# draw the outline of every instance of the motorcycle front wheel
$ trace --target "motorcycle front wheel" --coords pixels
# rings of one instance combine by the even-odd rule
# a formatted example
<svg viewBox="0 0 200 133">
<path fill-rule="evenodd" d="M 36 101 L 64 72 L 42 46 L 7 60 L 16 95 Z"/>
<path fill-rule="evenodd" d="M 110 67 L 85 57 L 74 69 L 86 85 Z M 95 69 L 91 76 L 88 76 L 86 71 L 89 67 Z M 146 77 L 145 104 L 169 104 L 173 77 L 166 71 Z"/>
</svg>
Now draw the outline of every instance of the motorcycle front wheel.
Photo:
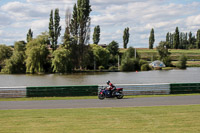
<svg viewBox="0 0 200 133">
<path fill-rule="evenodd" d="M 102 100 L 105 98 L 105 95 L 103 94 L 99 94 L 98 97 L 101 101 Z"/>
<path fill-rule="evenodd" d="M 119 95 L 115 96 L 118 98 L 116 99 L 122 99 L 124 95 L 123 92 L 119 92 Z"/>
</svg>

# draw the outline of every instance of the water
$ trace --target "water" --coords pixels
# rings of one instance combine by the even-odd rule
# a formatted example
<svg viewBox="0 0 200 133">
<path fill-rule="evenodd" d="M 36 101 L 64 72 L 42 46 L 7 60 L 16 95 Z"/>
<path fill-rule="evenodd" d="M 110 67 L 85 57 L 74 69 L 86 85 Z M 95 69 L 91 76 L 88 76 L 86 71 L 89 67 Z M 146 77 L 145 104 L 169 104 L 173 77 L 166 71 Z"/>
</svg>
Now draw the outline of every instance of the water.
<svg viewBox="0 0 200 133">
<path fill-rule="evenodd" d="M 159 70 L 154 71 L 134 72 L 113 72 L 93 73 L 94 72 L 86 73 L 80 73 L 64 75 L 55 74 L 37 75 L 27 75 L 23 74 L 17 75 L 12 75 L 0 74 L 0 87 L 4 87 L 25 86 L 52 86 L 73 85 L 90 85 L 105 84 L 107 80 L 111 80 L 114 84 L 136 84 L 157 83 L 193 83 L 200 82 L 200 68 L 188 68 L 185 70 L 167 70 L 157 71 Z"/>
</svg>

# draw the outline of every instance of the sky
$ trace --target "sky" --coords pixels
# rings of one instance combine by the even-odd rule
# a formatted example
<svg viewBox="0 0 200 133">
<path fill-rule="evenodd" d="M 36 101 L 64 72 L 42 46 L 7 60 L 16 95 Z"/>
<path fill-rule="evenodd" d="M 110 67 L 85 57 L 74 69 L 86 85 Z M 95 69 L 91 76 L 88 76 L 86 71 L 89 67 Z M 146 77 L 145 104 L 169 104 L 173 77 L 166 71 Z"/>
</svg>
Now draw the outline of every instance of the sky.
<svg viewBox="0 0 200 133">
<path fill-rule="evenodd" d="M 114 40 L 118 42 L 120 47 L 123 47 L 123 32 L 126 27 L 129 27 L 130 31 L 130 37 L 128 46 L 131 46 L 137 48 L 147 48 L 151 29 L 154 28 L 155 36 L 155 41 L 154 46 L 158 45 L 160 41 L 165 41 L 166 33 L 169 32 L 174 33 L 176 27 L 178 26 L 180 32 L 192 32 L 194 36 L 199 28 L 200 30 L 200 0 L 90 0 L 92 11 L 90 15 L 91 19 L 91 30 L 90 43 L 93 43 L 92 37 L 95 26 L 100 25 L 101 31 L 100 41 L 99 44 L 108 44 Z M 34 38 L 39 35 L 43 32 L 48 31 L 49 19 L 50 11 L 53 9 L 59 8 L 61 20 L 60 22 L 62 29 L 61 36 L 65 35 L 64 34 L 65 24 L 65 14 L 67 9 L 73 10 L 73 6 L 78 0 L 0 0 L 0 44 L 13 45 L 15 41 L 26 40 L 26 35 L 29 29 L 32 29 Z M 62 43 L 60 38 L 58 43 Z"/>
</svg>

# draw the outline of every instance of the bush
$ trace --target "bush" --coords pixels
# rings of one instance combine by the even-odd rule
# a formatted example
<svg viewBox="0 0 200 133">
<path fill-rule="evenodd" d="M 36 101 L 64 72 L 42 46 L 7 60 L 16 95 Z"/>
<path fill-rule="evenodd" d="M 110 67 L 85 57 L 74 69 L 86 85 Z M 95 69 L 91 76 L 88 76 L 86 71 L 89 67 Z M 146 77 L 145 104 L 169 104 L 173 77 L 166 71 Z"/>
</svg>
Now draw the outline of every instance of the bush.
<svg viewBox="0 0 200 133">
<path fill-rule="evenodd" d="M 141 71 L 146 71 L 150 70 L 150 68 L 148 64 L 143 64 L 141 67 Z"/>
<path fill-rule="evenodd" d="M 145 64 L 148 64 L 148 62 L 144 60 L 140 60 L 139 63 L 140 67 L 141 66 Z"/>
<path fill-rule="evenodd" d="M 104 66 L 99 66 L 99 68 L 98 66 L 99 70 L 103 70 L 104 68 Z"/>
<path fill-rule="evenodd" d="M 171 61 L 171 60 L 170 56 L 168 56 L 162 59 L 162 60 L 165 65 L 167 66 L 165 67 L 169 67 L 172 66 Z"/>
<path fill-rule="evenodd" d="M 124 71 L 135 71 L 140 69 L 139 64 L 139 63 L 138 59 L 130 58 L 126 58 L 128 59 L 123 60 L 121 66 L 121 70 Z"/>
<path fill-rule="evenodd" d="M 118 67 L 114 66 L 113 66 L 109 67 L 110 72 L 111 71 L 116 70 L 118 70 Z"/>
<path fill-rule="evenodd" d="M 187 65 L 186 67 L 187 61 L 187 57 L 185 55 L 181 55 L 180 59 L 179 57 L 179 62 L 177 66 L 178 68 L 182 69 L 186 69 Z"/>
</svg>

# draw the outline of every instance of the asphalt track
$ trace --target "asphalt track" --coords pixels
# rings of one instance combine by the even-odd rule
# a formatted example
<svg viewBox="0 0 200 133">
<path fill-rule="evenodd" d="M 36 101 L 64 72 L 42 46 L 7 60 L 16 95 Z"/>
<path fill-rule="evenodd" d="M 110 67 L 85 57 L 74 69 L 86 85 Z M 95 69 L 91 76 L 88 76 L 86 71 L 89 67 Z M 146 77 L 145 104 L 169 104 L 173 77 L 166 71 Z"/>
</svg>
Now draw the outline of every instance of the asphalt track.
<svg viewBox="0 0 200 133">
<path fill-rule="evenodd" d="M 96 108 L 115 107 L 133 107 L 152 106 L 158 106 L 177 105 L 195 105 L 199 104 L 200 106 L 200 95 L 196 95 L 194 96 L 178 96 L 160 97 L 140 98 L 132 98 L 126 99 L 126 97 L 123 99 L 109 99 L 101 100 L 97 99 L 79 100 L 56 100 L 36 101 L 0 101 L 0 110 L 20 109 L 60 109 L 79 108 Z"/>
</svg>

